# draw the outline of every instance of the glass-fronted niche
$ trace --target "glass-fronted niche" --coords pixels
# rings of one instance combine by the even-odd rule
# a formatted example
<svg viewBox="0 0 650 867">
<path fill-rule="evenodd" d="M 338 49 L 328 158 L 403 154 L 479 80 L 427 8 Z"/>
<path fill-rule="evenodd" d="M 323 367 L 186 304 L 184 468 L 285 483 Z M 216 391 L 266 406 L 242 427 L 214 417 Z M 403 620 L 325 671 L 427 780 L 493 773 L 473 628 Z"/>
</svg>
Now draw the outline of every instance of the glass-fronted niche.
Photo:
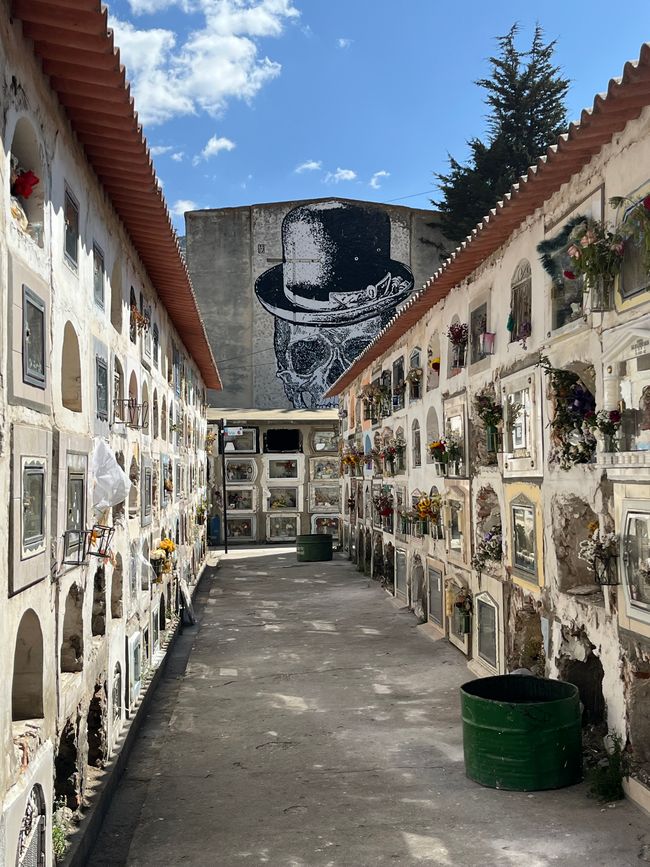
<svg viewBox="0 0 650 867">
<path fill-rule="evenodd" d="M 340 503 L 340 489 L 338 485 L 326 484 L 311 484 L 309 493 L 310 499 L 309 505 L 311 511 L 333 511 L 338 512 Z"/>
<path fill-rule="evenodd" d="M 534 505 L 522 497 L 518 497 L 511 503 L 512 553 L 512 566 L 515 572 L 523 577 L 533 581 L 537 581 L 536 530 Z"/>
<path fill-rule="evenodd" d="M 258 429 L 250 427 L 226 427 L 224 431 L 224 452 L 256 453 L 258 450 Z"/>
<path fill-rule="evenodd" d="M 257 473 L 256 465 L 254 460 L 237 460 L 226 458 L 226 479 L 227 483 L 247 482 L 251 482 L 255 480 Z"/>
<path fill-rule="evenodd" d="M 617 407 L 621 414 L 620 428 L 615 438 L 605 444 L 605 451 L 650 451 L 650 332 L 647 337 L 636 337 L 624 353 L 626 357 L 606 366 L 605 375 L 605 386 L 609 394 L 608 407 Z M 616 379 L 611 378 L 618 372 Z"/>
<path fill-rule="evenodd" d="M 272 541 L 285 540 L 294 540 L 298 534 L 298 516 L 284 515 L 267 516 L 267 538 Z"/>
<path fill-rule="evenodd" d="M 255 538 L 255 519 L 252 517 L 238 517 L 228 517 L 227 522 L 228 539 L 245 541 L 246 540 L 251 540 Z"/>
<path fill-rule="evenodd" d="M 625 515 L 623 542 L 623 566 L 626 594 L 629 605 L 639 613 L 645 613 L 644 619 L 650 620 L 650 512 L 638 511 L 634 508 L 630 508 Z"/>
<path fill-rule="evenodd" d="M 311 521 L 312 533 L 317 534 L 329 534 L 335 539 L 337 539 L 339 534 L 339 518 L 331 515 L 312 515 Z"/>
<path fill-rule="evenodd" d="M 497 668 L 497 607 L 491 598 L 486 593 L 476 597 L 477 640 L 478 654 L 480 658 L 494 668 Z"/>
<path fill-rule="evenodd" d="M 294 510 L 298 508 L 298 503 L 299 493 L 297 487 L 275 487 L 270 489 L 267 500 L 267 508 L 270 510 Z"/>
<path fill-rule="evenodd" d="M 228 511 L 255 511 L 255 488 L 236 488 L 234 489 L 228 489 L 226 493 Z"/>
<path fill-rule="evenodd" d="M 298 467 L 298 460 L 294 459 L 270 459 L 268 463 L 268 475 L 269 479 L 297 479 L 299 474 Z"/>
<path fill-rule="evenodd" d="M 328 452 L 337 451 L 338 447 L 338 432 L 331 430 L 317 430 L 313 432 L 312 442 L 313 450 L 316 452 Z"/>
<path fill-rule="evenodd" d="M 329 480 L 333 481 L 338 479 L 339 475 L 339 461 L 337 457 L 319 457 L 310 459 L 310 475 L 313 480 Z"/>
</svg>

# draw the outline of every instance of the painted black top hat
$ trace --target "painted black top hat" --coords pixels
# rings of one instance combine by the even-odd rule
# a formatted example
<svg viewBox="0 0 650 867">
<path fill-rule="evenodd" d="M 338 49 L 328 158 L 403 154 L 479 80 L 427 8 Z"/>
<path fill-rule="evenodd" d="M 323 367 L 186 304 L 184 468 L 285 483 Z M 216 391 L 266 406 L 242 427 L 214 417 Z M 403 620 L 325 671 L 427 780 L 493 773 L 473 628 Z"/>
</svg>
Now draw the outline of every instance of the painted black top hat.
<svg viewBox="0 0 650 867">
<path fill-rule="evenodd" d="M 414 282 L 412 272 L 406 265 L 390 258 L 391 223 L 388 213 L 372 207 L 338 200 L 326 200 L 302 205 L 288 212 L 283 219 L 282 232 L 283 262 L 260 274 L 255 284 L 255 291 L 262 305 L 276 317 L 301 324 L 328 326 L 352 324 L 380 315 L 394 308 L 411 293 Z"/>
</svg>

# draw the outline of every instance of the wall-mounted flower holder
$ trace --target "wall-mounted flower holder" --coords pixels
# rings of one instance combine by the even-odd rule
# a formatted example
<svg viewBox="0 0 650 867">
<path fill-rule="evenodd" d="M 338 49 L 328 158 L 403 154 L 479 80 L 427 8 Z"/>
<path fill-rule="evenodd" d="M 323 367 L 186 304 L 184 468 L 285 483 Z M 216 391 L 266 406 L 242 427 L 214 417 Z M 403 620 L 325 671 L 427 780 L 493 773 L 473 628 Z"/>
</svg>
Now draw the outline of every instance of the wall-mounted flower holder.
<svg viewBox="0 0 650 867">
<path fill-rule="evenodd" d="M 459 635 L 467 635 L 471 633 L 471 622 L 472 612 L 462 608 L 456 607 L 456 617 L 457 631 Z"/>
<path fill-rule="evenodd" d="M 486 449 L 489 454 L 496 454 L 499 450 L 499 432 L 496 426 L 488 425 L 485 430 L 486 438 Z"/>
<path fill-rule="evenodd" d="M 460 369 L 465 367 L 466 361 L 466 344 L 457 344 L 452 346 L 451 365 L 452 369 Z"/>
<path fill-rule="evenodd" d="M 483 356 L 493 355 L 495 350 L 495 341 L 496 333 L 484 332 L 480 336 L 480 351 Z"/>
<path fill-rule="evenodd" d="M 139 404 L 132 399 L 127 399 L 123 400 L 117 399 L 114 402 L 114 423 L 121 423 L 133 429 L 145 429 L 148 427 L 149 414 L 149 406 L 147 402 Z"/>
<path fill-rule="evenodd" d="M 595 556 L 593 564 L 594 578 L 596 583 L 600 586 L 614 586 L 619 585 L 620 581 L 618 567 L 618 559 L 616 555 L 605 555 L 601 556 Z"/>
<path fill-rule="evenodd" d="M 613 279 L 601 276 L 590 287 L 590 310 L 593 312 L 606 312 L 613 309 Z"/>
</svg>

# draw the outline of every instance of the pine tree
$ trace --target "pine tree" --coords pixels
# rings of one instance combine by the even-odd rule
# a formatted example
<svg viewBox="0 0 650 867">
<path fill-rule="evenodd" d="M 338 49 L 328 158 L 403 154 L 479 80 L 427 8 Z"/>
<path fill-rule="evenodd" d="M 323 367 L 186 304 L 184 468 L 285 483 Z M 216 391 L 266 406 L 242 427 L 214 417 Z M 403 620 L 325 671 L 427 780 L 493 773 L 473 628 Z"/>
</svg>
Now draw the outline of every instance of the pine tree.
<svg viewBox="0 0 650 867">
<path fill-rule="evenodd" d="M 485 102 L 489 107 L 487 144 L 476 138 L 469 141 L 470 157 L 466 166 L 449 156 L 450 172 L 436 175 L 442 196 L 440 201 L 432 202 L 442 213 L 442 228 L 448 238 L 458 242 L 468 235 L 510 187 L 566 128 L 566 110 L 564 102 L 570 82 L 562 77 L 560 68 L 552 63 L 556 41 L 544 43 L 542 28 L 537 24 L 529 51 L 519 51 L 514 43 L 519 29 L 516 23 L 506 35 L 498 38 L 499 56 L 490 57 L 492 76 L 474 82 L 487 91 Z"/>
</svg>

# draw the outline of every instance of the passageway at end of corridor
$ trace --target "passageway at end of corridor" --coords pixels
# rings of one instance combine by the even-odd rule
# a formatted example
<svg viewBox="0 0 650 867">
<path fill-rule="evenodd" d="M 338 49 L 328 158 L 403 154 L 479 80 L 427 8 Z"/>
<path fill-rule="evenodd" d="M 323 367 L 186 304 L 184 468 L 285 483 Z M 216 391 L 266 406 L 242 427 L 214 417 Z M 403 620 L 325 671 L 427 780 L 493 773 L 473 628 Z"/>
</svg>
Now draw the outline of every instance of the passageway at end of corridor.
<svg viewBox="0 0 650 867">
<path fill-rule="evenodd" d="M 198 865 L 213 867 L 266 864 L 272 867 L 372 867 L 386 865 L 441 865 L 445 867 L 619 867 L 640 864 L 639 852 L 650 839 L 647 820 L 630 802 L 604 806 L 589 798 L 587 783 L 554 792 L 513 793 L 482 788 L 465 778 L 458 687 L 470 677 L 464 658 L 444 639 L 435 640 L 412 614 L 340 556 L 327 563 L 297 563 L 295 548 L 236 549 L 205 575 L 196 599 L 198 623 L 180 635 L 88 864 L 92 867 Z"/>
</svg>

